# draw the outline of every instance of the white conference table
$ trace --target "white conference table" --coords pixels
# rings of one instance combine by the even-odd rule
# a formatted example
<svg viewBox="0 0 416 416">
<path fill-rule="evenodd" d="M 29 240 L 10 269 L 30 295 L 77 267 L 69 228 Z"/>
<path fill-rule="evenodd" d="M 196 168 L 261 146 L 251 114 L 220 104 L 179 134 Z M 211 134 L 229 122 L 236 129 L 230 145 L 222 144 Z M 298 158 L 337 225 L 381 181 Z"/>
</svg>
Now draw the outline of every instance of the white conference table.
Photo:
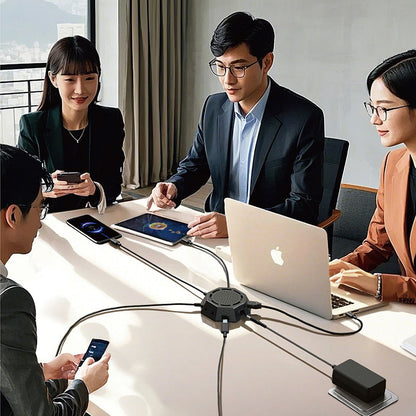
<svg viewBox="0 0 416 416">
<path fill-rule="evenodd" d="M 72 331 L 63 347 L 63 352 L 83 353 L 92 337 L 109 339 L 111 358 L 109 380 L 104 387 L 91 395 L 89 411 L 93 416 L 162 416 L 212 416 L 217 414 L 217 370 L 222 342 L 219 326 L 201 315 L 195 306 L 150 308 L 102 315 L 83 322 Z M 159 273 L 126 253 L 107 244 L 95 244 L 64 223 L 67 218 L 89 213 L 108 225 L 145 212 L 145 200 L 136 200 L 112 206 L 100 217 L 94 209 L 48 214 L 29 255 L 14 255 L 8 263 L 9 276 L 29 290 L 37 305 L 38 355 L 39 361 L 47 361 L 55 355 L 59 342 L 69 327 L 82 316 L 100 309 L 114 306 L 180 302 L 199 303 L 202 297 L 198 292 Z M 329 395 L 332 370 L 329 366 L 261 327 L 249 321 L 232 325 L 225 347 L 222 381 L 222 407 L 224 416 L 245 415 L 352 415 L 356 413 Z M 415 387 L 416 357 L 400 348 L 400 341 L 416 333 L 416 305 L 390 304 L 384 307 L 361 315 L 365 326 L 359 334 L 345 337 L 323 335 L 269 309 L 253 310 L 251 314 L 269 318 L 263 321 L 274 330 L 307 348 L 330 363 L 337 364 L 351 358 L 386 378 L 387 388 L 399 397 L 399 401 L 383 410 L 380 415 L 416 415 Z M 121 243 L 168 271 L 206 291 L 226 286 L 223 270 L 212 257 L 194 248 L 182 245 L 171 247 L 123 233 Z M 274 299 L 241 286 L 234 279 L 231 264 L 227 262 L 232 286 L 248 294 L 249 300 L 259 300 L 264 304 L 281 308 L 315 324 L 336 331 L 344 331 L 355 326 L 346 320 L 328 321 Z M 187 222 L 200 213 L 180 206 L 177 210 L 161 211 L 164 215 Z M 197 238 L 197 243 L 213 249 L 218 245 L 227 245 L 227 239 L 202 240 Z"/>
</svg>

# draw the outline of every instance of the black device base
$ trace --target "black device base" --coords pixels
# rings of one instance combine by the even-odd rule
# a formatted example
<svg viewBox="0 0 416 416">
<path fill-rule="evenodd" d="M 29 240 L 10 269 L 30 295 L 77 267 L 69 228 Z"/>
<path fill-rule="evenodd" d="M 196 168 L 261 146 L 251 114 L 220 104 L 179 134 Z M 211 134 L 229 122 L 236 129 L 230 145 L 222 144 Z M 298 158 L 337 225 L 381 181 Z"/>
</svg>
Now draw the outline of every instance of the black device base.
<svg viewBox="0 0 416 416">
<path fill-rule="evenodd" d="M 248 299 L 246 295 L 238 290 L 233 288 L 217 288 L 207 293 L 201 304 L 201 314 L 217 322 L 222 322 L 225 318 L 230 322 L 237 322 L 241 320 L 241 318 L 250 313 L 250 309 L 248 305 Z"/>
<path fill-rule="evenodd" d="M 386 387 L 386 380 L 382 377 L 358 363 L 350 359 L 342 363 L 333 367 L 332 382 L 337 386 L 367 403 L 377 399 L 383 397 Z"/>
</svg>

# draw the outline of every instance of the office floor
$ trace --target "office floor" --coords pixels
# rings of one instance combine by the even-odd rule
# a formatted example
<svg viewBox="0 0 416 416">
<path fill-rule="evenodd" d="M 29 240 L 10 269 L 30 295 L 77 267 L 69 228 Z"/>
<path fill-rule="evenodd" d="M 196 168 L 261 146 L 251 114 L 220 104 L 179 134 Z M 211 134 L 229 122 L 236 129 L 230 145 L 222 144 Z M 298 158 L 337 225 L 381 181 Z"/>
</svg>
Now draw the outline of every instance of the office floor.
<svg viewBox="0 0 416 416">
<path fill-rule="evenodd" d="M 202 211 L 204 210 L 205 201 L 212 189 L 212 183 L 208 183 L 202 187 L 202 188 L 192 195 L 182 201 L 182 204 L 197 210 Z M 149 187 L 134 189 L 128 189 L 122 188 L 122 194 L 123 200 L 147 197 L 149 196 L 154 186 Z"/>
</svg>

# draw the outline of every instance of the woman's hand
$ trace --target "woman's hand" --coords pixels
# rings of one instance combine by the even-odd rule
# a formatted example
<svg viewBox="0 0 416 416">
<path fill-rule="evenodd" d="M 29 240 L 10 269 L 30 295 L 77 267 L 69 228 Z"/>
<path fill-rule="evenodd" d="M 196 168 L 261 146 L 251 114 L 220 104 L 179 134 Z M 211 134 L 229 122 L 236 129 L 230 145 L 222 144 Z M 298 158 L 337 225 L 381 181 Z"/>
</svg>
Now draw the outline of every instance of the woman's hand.
<svg viewBox="0 0 416 416">
<path fill-rule="evenodd" d="M 73 194 L 86 197 L 95 194 L 96 186 L 92 180 L 89 173 L 83 173 L 81 176 L 81 182 L 77 184 L 75 183 L 69 183 L 65 181 L 59 181 L 57 178 L 57 174 L 64 171 L 58 170 L 51 174 L 54 184 L 54 188 L 49 192 L 43 193 L 44 198 L 58 198 L 66 195 Z"/>
<path fill-rule="evenodd" d="M 45 380 L 54 379 L 74 379 L 74 377 L 83 354 L 74 355 L 67 353 L 63 353 L 51 361 L 43 364 L 43 371 Z"/>
<path fill-rule="evenodd" d="M 342 284 L 356 289 L 371 295 L 375 296 L 377 292 L 377 288 L 378 280 L 376 276 L 361 269 L 356 266 L 341 260 L 336 259 L 329 263 L 329 269 L 330 281 L 338 284 Z"/>
</svg>

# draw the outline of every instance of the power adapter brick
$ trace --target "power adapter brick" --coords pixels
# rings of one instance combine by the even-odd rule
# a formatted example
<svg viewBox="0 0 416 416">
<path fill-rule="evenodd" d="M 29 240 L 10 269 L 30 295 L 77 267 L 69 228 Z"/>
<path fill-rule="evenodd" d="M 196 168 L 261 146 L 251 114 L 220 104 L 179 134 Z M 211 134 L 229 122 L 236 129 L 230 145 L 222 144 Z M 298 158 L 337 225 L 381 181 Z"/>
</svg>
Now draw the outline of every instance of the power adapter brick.
<svg viewBox="0 0 416 416">
<path fill-rule="evenodd" d="M 342 363 L 333 367 L 332 382 L 339 387 L 347 392 L 368 403 L 384 396 L 386 385 L 386 380 L 382 377 L 353 360 L 350 359 Z"/>
</svg>

